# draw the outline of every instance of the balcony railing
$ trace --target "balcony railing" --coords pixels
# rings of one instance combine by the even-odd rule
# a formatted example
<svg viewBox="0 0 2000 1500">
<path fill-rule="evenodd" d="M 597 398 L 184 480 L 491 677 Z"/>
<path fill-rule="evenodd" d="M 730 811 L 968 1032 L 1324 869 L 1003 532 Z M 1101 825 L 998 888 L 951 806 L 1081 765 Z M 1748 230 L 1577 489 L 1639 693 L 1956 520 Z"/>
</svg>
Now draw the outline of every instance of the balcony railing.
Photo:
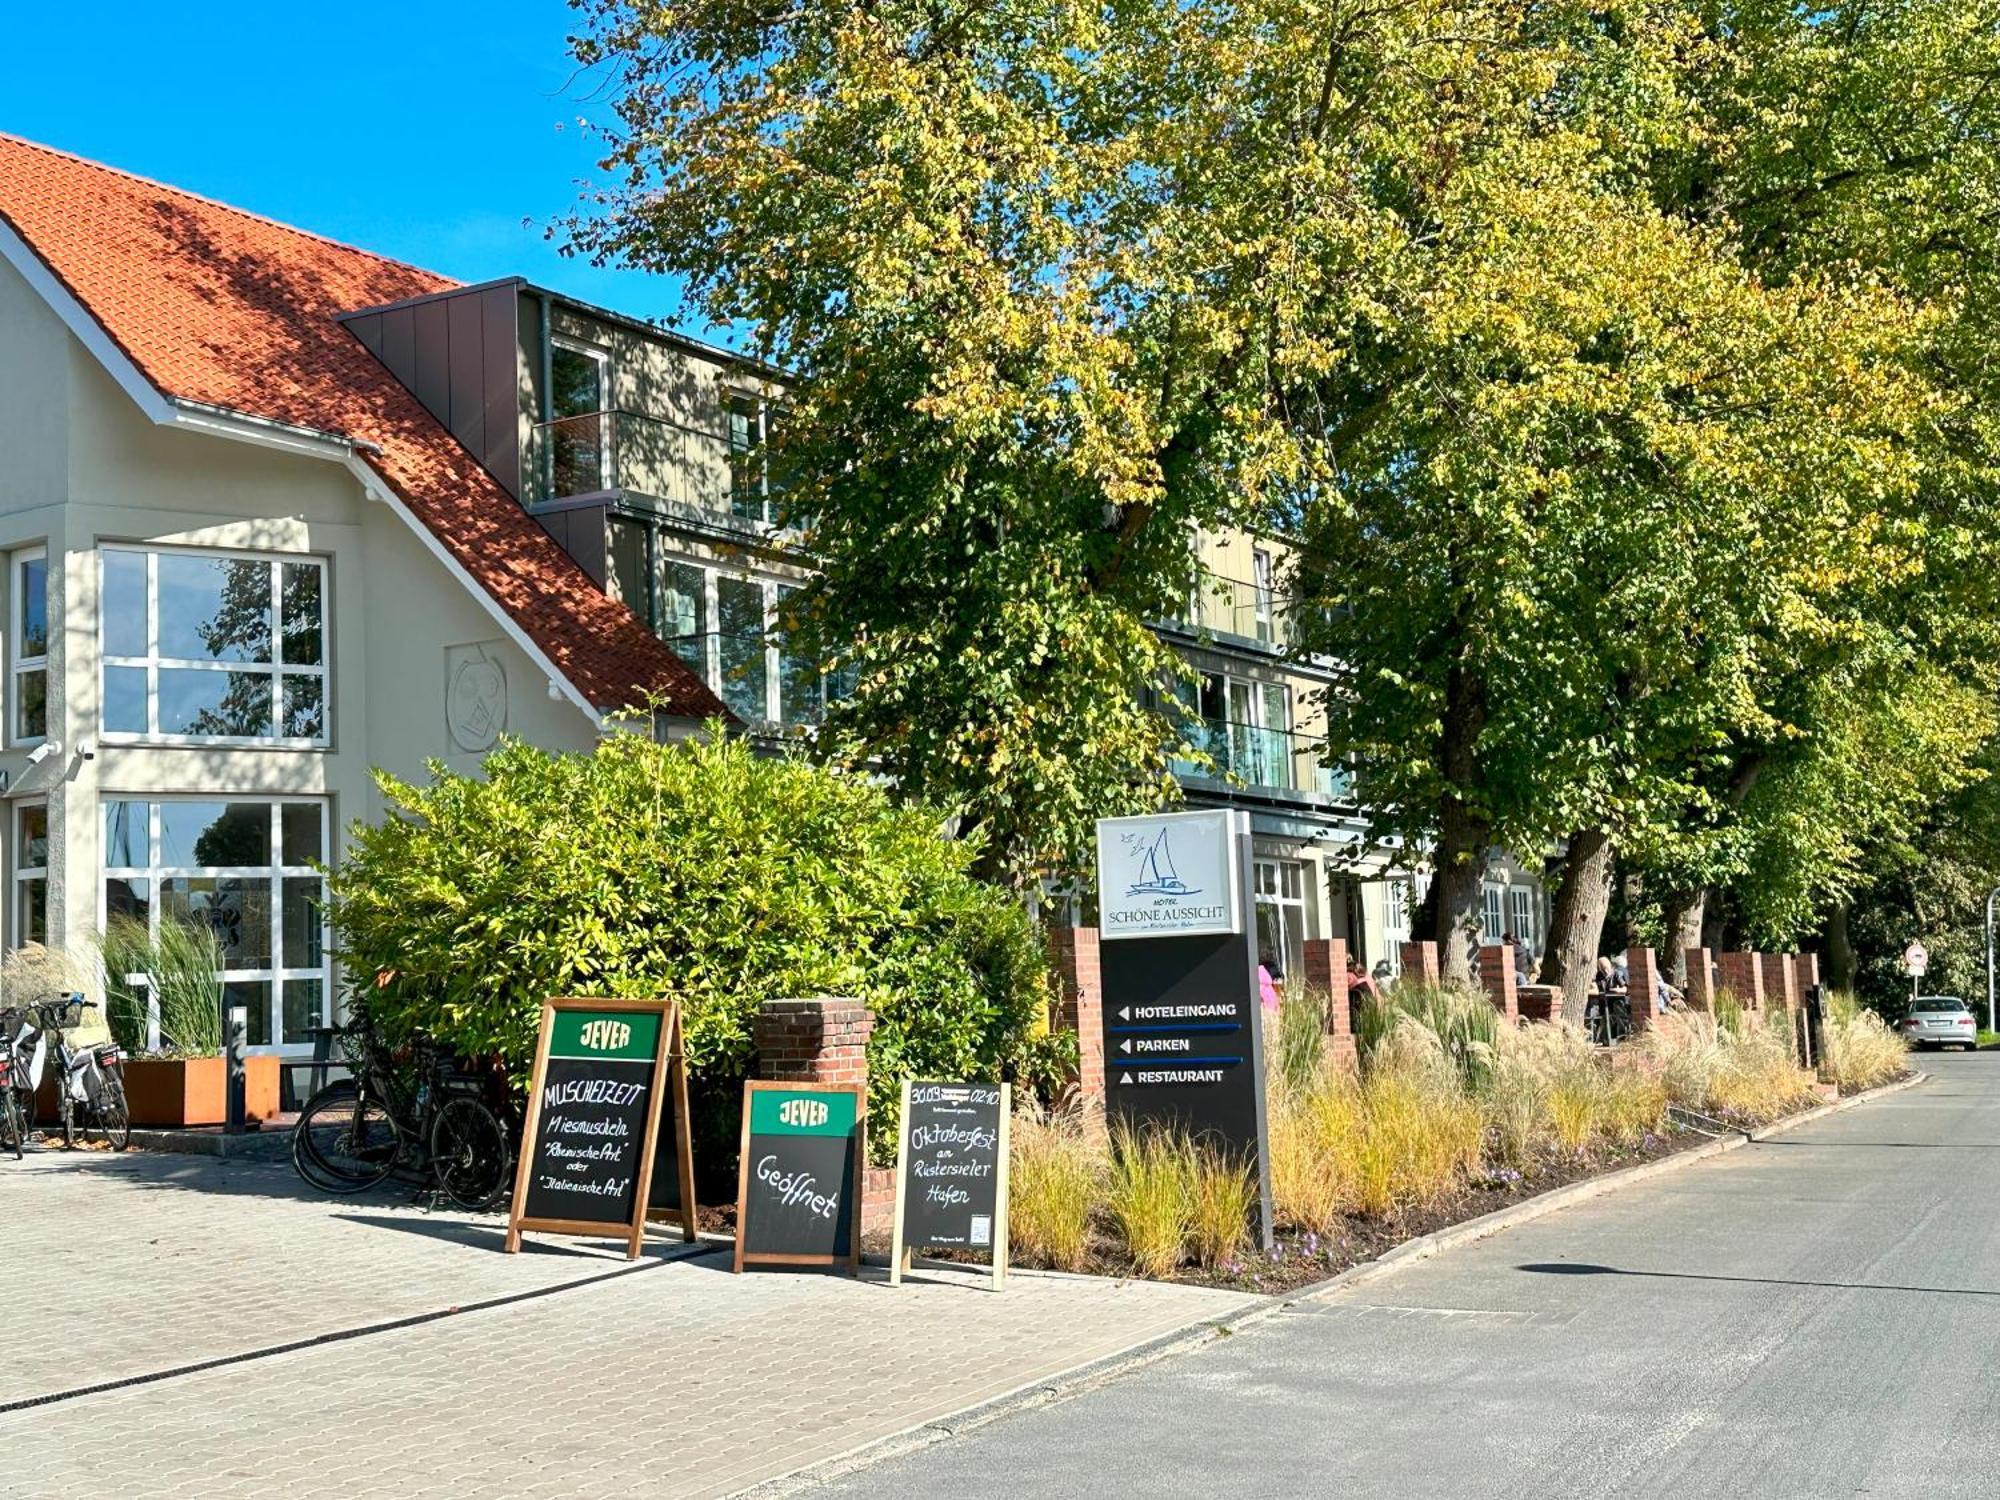
<svg viewBox="0 0 2000 1500">
<path fill-rule="evenodd" d="M 1324 738 L 1230 721 L 1202 720 L 1186 728 L 1187 742 L 1214 762 L 1212 768 L 1191 759 L 1174 758 L 1170 764 L 1175 776 L 1235 781 L 1251 788 L 1307 793 L 1336 801 L 1350 801 L 1353 794 L 1353 775 L 1348 768 L 1326 764 Z"/>
<path fill-rule="evenodd" d="M 645 413 L 616 409 L 568 416 L 536 424 L 532 431 L 528 467 L 530 498 L 537 503 L 613 491 L 636 493 L 747 520 L 777 525 L 780 492 L 760 451 L 730 448 L 723 433 L 695 428 Z"/>
<path fill-rule="evenodd" d="M 1200 574 L 1184 609 L 1173 614 L 1166 622 L 1194 633 L 1221 633 L 1252 640 L 1282 651 L 1291 645 L 1288 603 L 1275 587 L 1223 576 L 1204 569 Z"/>
</svg>

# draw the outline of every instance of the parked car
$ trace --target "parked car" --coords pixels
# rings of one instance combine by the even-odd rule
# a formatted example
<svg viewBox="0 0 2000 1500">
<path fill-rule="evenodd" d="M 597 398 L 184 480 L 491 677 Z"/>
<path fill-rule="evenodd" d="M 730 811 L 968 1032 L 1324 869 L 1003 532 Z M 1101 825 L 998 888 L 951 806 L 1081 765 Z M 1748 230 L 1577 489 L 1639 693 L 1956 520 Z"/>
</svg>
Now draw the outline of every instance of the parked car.
<svg viewBox="0 0 2000 1500">
<path fill-rule="evenodd" d="M 1920 996 L 1912 1001 L 1909 1013 L 1902 1023 L 1902 1034 L 1913 1046 L 1960 1046 L 1968 1050 L 1976 1050 L 1976 1021 L 1967 1003 L 1962 998 L 1947 996 Z"/>
</svg>

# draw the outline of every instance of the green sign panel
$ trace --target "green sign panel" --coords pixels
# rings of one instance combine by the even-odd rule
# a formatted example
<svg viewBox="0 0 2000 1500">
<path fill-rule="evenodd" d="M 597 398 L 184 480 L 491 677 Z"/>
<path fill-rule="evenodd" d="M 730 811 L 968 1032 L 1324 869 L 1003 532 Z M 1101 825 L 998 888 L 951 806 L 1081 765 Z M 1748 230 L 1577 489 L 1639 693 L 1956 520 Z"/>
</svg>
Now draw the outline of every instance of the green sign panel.
<svg viewBox="0 0 2000 1500">
<path fill-rule="evenodd" d="M 854 1132 L 857 1116 L 857 1095 L 850 1092 L 823 1092 L 807 1088 L 796 1091 L 782 1090 L 760 1090 L 750 1095 L 752 1137 L 783 1136 L 848 1137 Z"/>
<path fill-rule="evenodd" d="M 651 1062 L 656 1057 L 661 1016 L 644 1012 L 594 1012 L 578 1010 L 557 1012 L 554 1016 L 548 1056 L 552 1058 L 626 1060 Z"/>
</svg>

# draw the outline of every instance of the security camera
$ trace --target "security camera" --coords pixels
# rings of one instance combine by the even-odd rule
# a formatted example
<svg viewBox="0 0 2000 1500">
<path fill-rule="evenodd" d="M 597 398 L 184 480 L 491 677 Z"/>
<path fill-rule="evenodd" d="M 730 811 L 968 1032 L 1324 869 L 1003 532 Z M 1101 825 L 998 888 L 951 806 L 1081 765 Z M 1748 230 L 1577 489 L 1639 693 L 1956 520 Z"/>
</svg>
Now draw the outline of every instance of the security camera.
<svg viewBox="0 0 2000 1500">
<path fill-rule="evenodd" d="M 45 740 L 31 751 L 26 758 L 28 765 L 35 766 L 59 752 L 61 746 L 58 740 Z"/>
</svg>

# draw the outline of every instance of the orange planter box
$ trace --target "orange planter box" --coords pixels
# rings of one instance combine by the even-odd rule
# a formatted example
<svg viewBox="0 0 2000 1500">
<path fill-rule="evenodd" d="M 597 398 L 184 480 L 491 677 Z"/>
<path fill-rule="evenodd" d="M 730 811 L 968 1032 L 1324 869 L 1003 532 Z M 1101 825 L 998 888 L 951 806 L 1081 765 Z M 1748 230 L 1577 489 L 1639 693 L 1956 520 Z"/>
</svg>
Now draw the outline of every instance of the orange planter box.
<svg viewBox="0 0 2000 1500">
<path fill-rule="evenodd" d="M 220 1056 L 184 1059 L 132 1057 L 124 1065 L 125 1088 L 132 1122 L 135 1126 L 156 1127 L 212 1126 L 226 1122 L 226 1061 Z M 278 1113 L 279 1087 L 279 1061 L 275 1056 L 251 1056 L 246 1059 L 246 1118 L 254 1120 L 268 1119 Z"/>
</svg>

